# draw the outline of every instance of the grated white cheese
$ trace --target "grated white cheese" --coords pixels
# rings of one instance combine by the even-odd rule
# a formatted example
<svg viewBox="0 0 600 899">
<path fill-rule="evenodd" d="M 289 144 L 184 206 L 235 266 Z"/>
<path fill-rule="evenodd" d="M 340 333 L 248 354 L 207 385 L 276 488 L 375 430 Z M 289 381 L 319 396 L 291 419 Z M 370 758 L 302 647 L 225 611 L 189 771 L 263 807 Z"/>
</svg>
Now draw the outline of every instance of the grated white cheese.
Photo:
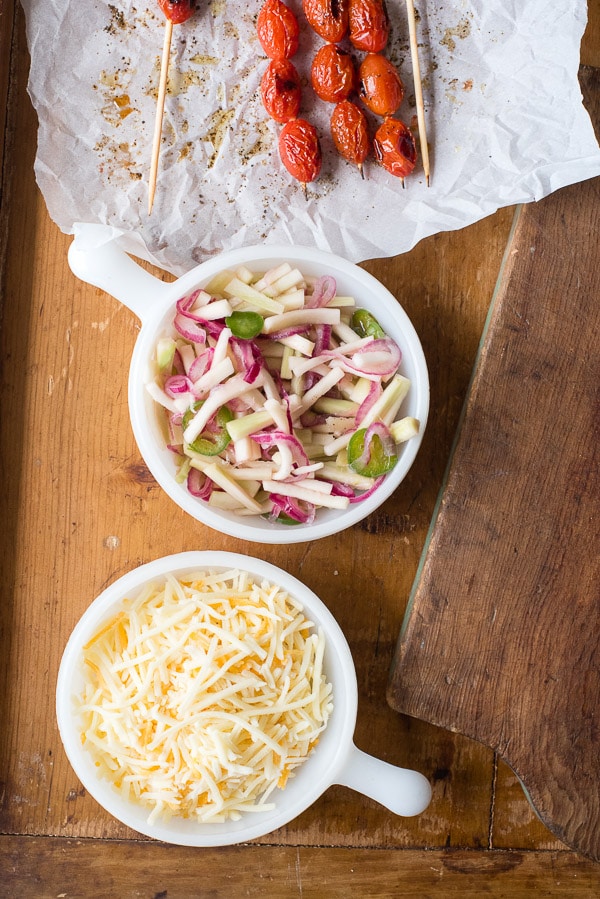
<svg viewBox="0 0 600 899">
<path fill-rule="evenodd" d="M 305 616 L 299 603 L 277 585 L 255 581 L 247 572 L 232 570 L 225 572 L 202 571 L 177 579 L 173 575 L 143 589 L 134 600 L 126 600 L 123 609 L 84 646 L 85 685 L 78 702 L 82 728 L 81 741 L 92 755 L 100 775 L 110 780 L 126 797 L 150 807 L 149 821 L 176 815 L 205 823 L 239 819 L 243 813 L 271 809 L 267 800 L 276 787 L 283 788 L 296 767 L 307 758 L 327 724 L 332 708 L 332 690 L 323 671 L 324 637 Z"/>
</svg>

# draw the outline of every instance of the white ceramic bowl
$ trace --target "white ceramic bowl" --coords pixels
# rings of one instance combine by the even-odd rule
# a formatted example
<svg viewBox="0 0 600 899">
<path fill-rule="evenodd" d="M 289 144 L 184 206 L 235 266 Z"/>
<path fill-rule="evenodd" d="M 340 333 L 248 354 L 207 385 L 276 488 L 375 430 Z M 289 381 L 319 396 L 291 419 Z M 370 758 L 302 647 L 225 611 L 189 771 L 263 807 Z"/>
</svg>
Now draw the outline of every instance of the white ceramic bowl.
<svg viewBox="0 0 600 899">
<path fill-rule="evenodd" d="M 427 366 L 418 336 L 407 315 L 392 294 L 377 280 L 359 267 L 337 256 L 314 249 L 292 246 L 272 246 L 250 247 L 228 252 L 204 262 L 174 282 L 166 283 L 152 276 L 134 262 L 101 226 L 89 226 L 78 232 L 69 250 L 69 261 L 72 271 L 83 280 L 108 291 L 141 318 L 142 327 L 133 352 L 129 378 L 129 408 L 132 426 L 139 449 L 151 473 L 167 494 L 191 516 L 218 531 L 242 539 L 265 543 L 297 543 L 328 536 L 356 524 L 389 498 L 407 474 L 419 449 L 427 421 L 429 406 L 429 384 Z M 354 296 L 358 305 L 372 312 L 388 335 L 400 346 L 403 356 L 400 372 L 412 382 L 401 413 L 416 418 L 420 421 L 420 433 L 402 445 L 396 465 L 379 488 L 368 498 L 341 511 L 320 509 L 312 524 L 288 526 L 268 521 L 259 516 L 243 517 L 213 508 L 188 492 L 185 485 L 176 482 L 173 455 L 166 447 L 155 404 L 144 386 L 153 376 L 150 362 L 158 337 L 167 332 L 173 317 L 175 302 L 195 288 L 205 284 L 220 271 L 245 265 L 252 270 L 263 271 L 283 261 L 288 261 L 308 276 L 331 275 L 337 280 L 339 294 Z"/>
<path fill-rule="evenodd" d="M 252 557 L 227 552 L 197 551 L 164 557 L 134 569 L 111 585 L 90 605 L 74 629 L 64 651 L 57 680 L 56 709 L 60 734 L 70 763 L 84 787 L 111 815 L 138 832 L 159 840 L 180 845 L 201 846 L 227 845 L 251 840 L 277 829 L 293 819 L 309 806 L 333 783 L 344 784 L 373 798 L 398 814 L 408 816 L 419 814 L 427 807 L 431 794 L 429 782 L 418 772 L 393 766 L 358 750 L 352 741 L 357 712 L 357 685 L 355 671 L 349 647 L 337 622 L 317 596 L 298 580 L 277 567 Z M 82 746 L 74 699 L 83 688 L 82 647 L 119 608 L 126 597 L 135 596 L 146 583 L 161 579 L 168 571 L 176 575 L 199 569 L 228 569 L 234 567 L 281 586 L 302 604 L 306 616 L 323 629 L 326 640 L 324 671 L 333 689 L 333 712 L 316 748 L 283 790 L 276 790 L 275 810 L 249 814 L 238 821 L 219 824 L 200 824 L 178 817 L 148 824 L 149 809 L 123 798 L 109 781 L 100 778 L 91 756 Z"/>
</svg>

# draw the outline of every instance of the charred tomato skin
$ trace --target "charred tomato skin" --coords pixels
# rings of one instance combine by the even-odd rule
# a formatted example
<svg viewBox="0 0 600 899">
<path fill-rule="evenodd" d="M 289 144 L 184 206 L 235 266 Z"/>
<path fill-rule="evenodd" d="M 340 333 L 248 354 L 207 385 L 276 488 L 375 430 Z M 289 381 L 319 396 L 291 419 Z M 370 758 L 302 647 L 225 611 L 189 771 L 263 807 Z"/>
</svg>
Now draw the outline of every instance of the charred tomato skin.
<svg viewBox="0 0 600 899">
<path fill-rule="evenodd" d="M 311 68 L 311 82 L 314 90 L 318 97 L 327 102 L 336 103 L 347 98 L 355 88 L 357 79 L 354 63 L 349 53 L 333 43 L 327 43 L 322 45 L 315 55 Z"/>
<path fill-rule="evenodd" d="M 388 40 L 390 28 L 390 22 L 386 7 L 385 0 L 349 0 L 348 16 L 349 30 L 349 39 L 355 48 L 363 51 L 377 53 L 384 49 Z"/>
<path fill-rule="evenodd" d="M 281 0 L 265 0 L 259 12 L 256 25 L 258 39 L 266 55 L 271 59 L 284 58 L 289 59 L 297 52 L 299 41 L 299 24 L 294 12 Z"/>
<path fill-rule="evenodd" d="M 314 181 L 318 176 L 321 168 L 322 160 L 321 146 L 316 128 L 312 124 L 301 118 L 297 118 L 288 122 L 283 126 L 279 138 L 279 147 L 280 157 L 284 166 L 293 177 L 304 184 Z"/>
<path fill-rule="evenodd" d="M 196 6 L 195 0 L 158 0 L 158 5 L 168 20 L 175 24 L 180 24 L 188 20 L 194 14 Z"/>
<path fill-rule="evenodd" d="M 269 116 L 279 123 L 284 123 L 297 117 L 300 108 L 301 98 L 301 85 L 299 75 L 291 60 L 280 58 L 271 60 L 265 71 L 261 80 L 261 97 L 263 105 Z"/>
<path fill-rule="evenodd" d="M 368 53 L 361 63 L 358 73 L 359 83 L 358 93 L 363 103 L 375 114 L 383 117 L 391 115 L 399 108 L 404 97 L 404 85 L 396 69 L 388 59 L 379 53 Z"/>
<path fill-rule="evenodd" d="M 338 43 L 343 40 L 348 31 L 348 0 L 303 0 L 303 10 L 310 27 L 324 40 L 331 43 Z"/>
<path fill-rule="evenodd" d="M 413 172 L 416 163 L 417 153 L 415 139 L 409 128 L 400 120 L 387 116 L 376 132 L 373 143 L 375 155 L 379 163 L 390 173 L 395 176 L 403 179 Z"/>
<path fill-rule="evenodd" d="M 332 138 L 337 151 L 342 157 L 360 167 L 367 158 L 370 148 L 370 143 L 367 119 L 364 113 L 355 103 L 346 99 L 337 104 L 332 113 L 330 124 Z"/>
</svg>

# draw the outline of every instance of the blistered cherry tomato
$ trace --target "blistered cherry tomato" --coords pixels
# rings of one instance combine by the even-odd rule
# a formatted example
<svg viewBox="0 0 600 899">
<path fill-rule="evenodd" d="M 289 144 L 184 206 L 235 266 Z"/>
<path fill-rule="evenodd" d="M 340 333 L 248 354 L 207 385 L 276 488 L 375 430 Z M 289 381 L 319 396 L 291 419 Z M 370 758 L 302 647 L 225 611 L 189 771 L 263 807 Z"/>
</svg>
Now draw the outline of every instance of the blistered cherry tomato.
<svg viewBox="0 0 600 899">
<path fill-rule="evenodd" d="M 290 174 L 304 185 L 311 182 L 317 178 L 321 168 L 322 158 L 319 138 L 315 127 L 304 119 L 298 118 L 286 123 L 282 128 L 279 139 L 279 149 L 281 160 Z"/>
<path fill-rule="evenodd" d="M 404 86 L 396 69 L 389 60 L 380 54 L 368 53 L 363 60 L 359 68 L 359 96 L 366 106 L 377 115 L 384 116 L 392 115 L 400 106 L 404 97 Z"/>
<path fill-rule="evenodd" d="M 280 0 L 265 0 L 257 19 L 257 36 L 266 55 L 272 59 L 281 58 L 290 58 L 297 52 L 299 40 L 299 24 L 293 11 Z"/>
<path fill-rule="evenodd" d="M 349 0 L 349 38 L 355 48 L 369 52 L 380 52 L 385 46 L 389 37 L 390 23 L 384 0 Z"/>
<path fill-rule="evenodd" d="M 268 114 L 277 122 L 284 123 L 298 116 L 301 100 L 301 89 L 300 78 L 294 65 L 288 59 L 275 59 L 270 61 L 261 80 L 261 96 L 263 104 Z"/>
<path fill-rule="evenodd" d="M 338 152 L 342 157 L 355 164 L 362 170 L 362 165 L 369 154 L 369 138 L 367 120 L 363 111 L 355 104 L 349 100 L 344 100 L 337 104 L 332 114 L 330 123 L 332 138 Z"/>
<path fill-rule="evenodd" d="M 304 13 L 310 25 L 315 32 L 326 41 L 333 43 L 338 43 L 346 36 L 348 29 L 348 0 L 303 0 L 303 7 Z"/>
<path fill-rule="evenodd" d="M 356 85 L 356 72 L 352 58 L 345 50 L 332 43 L 328 43 L 321 46 L 314 58 L 311 69 L 311 83 L 316 94 L 322 100 L 335 103 L 347 98 Z"/>
<path fill-rule="evenodd" d="M 412 132 L 401 120 L 387 117 L 377 131 L 374 138 L 374 150 L 377 159 L 384 168 L 393 175 L 403 179 L 412 172 L 415 166 L 417 154 L 415 141 Z"/>
<path fill-rule="evenodd" d="M 195 13 L 195 0 L 158 0 L 158 5 L 166 17 L 174 24 L 181 24 L 190 18 Z"/>
</svg>

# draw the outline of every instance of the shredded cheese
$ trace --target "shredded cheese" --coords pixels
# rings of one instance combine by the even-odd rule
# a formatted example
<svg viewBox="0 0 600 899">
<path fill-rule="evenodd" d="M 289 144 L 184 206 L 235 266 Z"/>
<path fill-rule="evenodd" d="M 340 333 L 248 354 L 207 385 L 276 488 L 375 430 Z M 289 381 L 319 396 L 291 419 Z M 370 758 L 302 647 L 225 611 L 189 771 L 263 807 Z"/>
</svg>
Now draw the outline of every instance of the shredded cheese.
<svg viewBox="0 0 600 899">
<path fill-rule="evenodd" d="M 205 823 L 239 819 L 242 814 L 274 808 L 267 801 L 277 786 L 283 788 L 295 769 L 307 758 L 327 724 L 332 708 L 332 690 L 323 670 L 324 636 L 304 615 L 301 605 L 278 585 L 255 580 L 246 572 L 234 570 L 223 572 L 200 571 L 178 579 L 171 575 L 145 589 L 97 632 L 84 647 L 85 684 L 78 702 L 84 746 L 92 755 L 100 775 L 111 781 L 126 797 L 150 807 L 149 822 L 175 815 Z"/>
</svg>

